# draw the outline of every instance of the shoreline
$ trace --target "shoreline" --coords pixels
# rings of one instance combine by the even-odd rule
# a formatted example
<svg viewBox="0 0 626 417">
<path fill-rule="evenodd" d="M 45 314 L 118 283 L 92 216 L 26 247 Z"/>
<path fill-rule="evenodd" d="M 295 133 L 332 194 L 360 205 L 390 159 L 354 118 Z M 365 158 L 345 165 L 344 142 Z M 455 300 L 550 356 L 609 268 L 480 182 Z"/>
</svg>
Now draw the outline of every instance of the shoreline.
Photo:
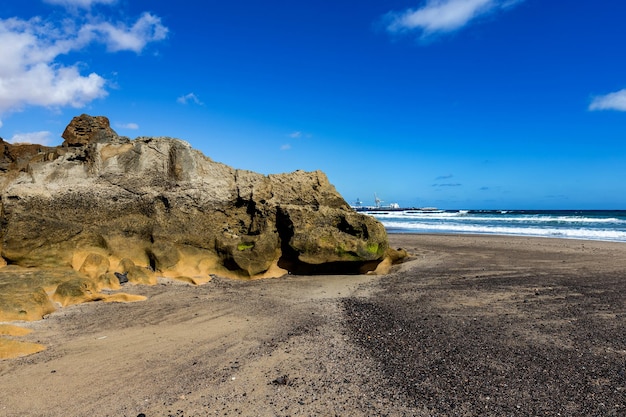
<svg viewBox="0 0 626 417">
<path fill-rule="evenodd" d="M 398 235 L 433 236 L 462 237 L 462 236 L 477 237 L 489 237 L 516 238 L 545 239 L 549 239 L 571 241 L 600 242 L 623 244 L 626 245 L 626 241 L 603 239 L 582 238 L 578 237 L 552 236 L 526 235 L 524 234 L 506 234 L 484 233 L 470 232 L 464 233 L 456 232 L 443 232 L 439 233 L 435 232 L 426 232 L 400 231 L 387 231 L 388 236 Z"/>
<path fill-rule="evenodd" d="M 146 301 L 129 304 L 88 303 L 67 307 L 41 321 L 24 324 L 34 332 L 20 339 L 45 345 L 48 350 L 29 356 L 0 362 L 0 388 L 4 397 L 0 412 L 5 416 L 32 415 L 156 416 L 167 415 L 383 415 L 394 416 L 542 415 L 624 415 L 626 392 L 626 245 L 614 242 L 492 235 L 389 233 L 390 246 L 406 248 L 413 256 L 386 276 L 288 276 L 271 280 L 236 281 L 219 278 L 199 287 L 165 281 L 155 286 L 129 286 L 124 291 L 148 297 Z"/>
</svg>

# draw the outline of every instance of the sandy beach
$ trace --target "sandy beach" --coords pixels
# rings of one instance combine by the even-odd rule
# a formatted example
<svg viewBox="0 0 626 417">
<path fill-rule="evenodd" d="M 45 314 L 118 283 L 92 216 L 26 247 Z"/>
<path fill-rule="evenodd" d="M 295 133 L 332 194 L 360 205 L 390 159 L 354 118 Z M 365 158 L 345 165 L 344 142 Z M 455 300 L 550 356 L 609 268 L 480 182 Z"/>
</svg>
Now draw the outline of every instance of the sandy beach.
<svg viewBox="0 0 626 417">
<path fill-rule="evenodd" d="M 125 286 L 124 292 L 146 296 L 146 301 L 125 304 L 94 302 L 65 308 L 40 321 L 16 323 L 34 331 L 18 339 L 47 346 L 45 351 L 21 358 L 0 361 L 0 416 L 231 416 L 427 416 L 626 415 L 626 243 L 494 236 L 412 235 L 391 234 L 390 245 L 408 250 L 413 256 L 386 276 L 289 276 L 268 280 L 239 281 L 217 278 L 200 287 L 164 280 L 155 286 Z"/>
</svg>

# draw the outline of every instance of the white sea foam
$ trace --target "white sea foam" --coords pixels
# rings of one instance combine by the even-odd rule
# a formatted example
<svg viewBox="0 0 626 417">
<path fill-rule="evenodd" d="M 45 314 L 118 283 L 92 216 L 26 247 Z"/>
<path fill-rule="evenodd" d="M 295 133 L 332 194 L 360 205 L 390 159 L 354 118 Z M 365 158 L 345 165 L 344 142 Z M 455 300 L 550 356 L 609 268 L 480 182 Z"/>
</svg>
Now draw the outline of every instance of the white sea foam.
<svg viewBox="0 0 626 417">
<path fill-rule="evenodd" d="M 596 240 L 615 241 L 626 242 L 626 231 L 601 229 L 569 228 L 527 227 L 502 226 L 469 224 L 447 223 L 405 222 L 399 221 L 387 221 L 381 218 L 381 221 L 387 229 L 394 229 L 412 232 L 457 233 L 492 234 L 503 235 L 531 236 L 544 237 L 556 237 L 577 239 Z"/>
<path fill-rule="evenodd" d="M 436 212 L 410 210 L 406 211 L 373 212 L 368 214 L 372 215 L 382 222 L 385 227 L 391 232 L 397 231 L 435 233 L 466 233 L 553 237 L 626 242 L 626 212 L 617 211 L 608 213 L 606 217 L 600 212 L 576 212 L 568 213 L 560 212 L 526 213 L 518 211 L 495 212 L 497 211 L 481 212 L 458 211 Z"/>
<path fill-rule="evenodd" d="M 460 213 L 456 212 L 436 213 L 400 212 L 390 212 L 386 213 L 372 213 L 377 218 L 382 219 L 410 219 L 447 220 L 454 219 L 459 222 L 466 222 L 470 223 L 477 222 L 485 223 L 486 222 L 527 223 L 561 223 L 618 224 L 626 225 L 626 220 L 615 218 L 609 218 L 578 216 L 557 216 L 535 215 L 477 215 Z"/>
</svg>

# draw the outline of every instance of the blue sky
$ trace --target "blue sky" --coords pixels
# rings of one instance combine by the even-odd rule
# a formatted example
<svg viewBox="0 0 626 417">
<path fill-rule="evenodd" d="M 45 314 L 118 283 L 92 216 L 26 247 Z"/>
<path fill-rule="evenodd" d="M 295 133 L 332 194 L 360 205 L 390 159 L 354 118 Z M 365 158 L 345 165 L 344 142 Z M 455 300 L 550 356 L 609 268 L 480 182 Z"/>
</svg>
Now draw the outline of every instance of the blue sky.
<svg viewBox="0 0 626 417">
<path fill-rule="evenodd" d="M 626 209 L 626 24 L 626 2 L 620 0 L 551 2 L 536 0 L 269 1 L 52 0 L 22 0 L 0 3 L 0 137 L 11 142 L 61 144 L 61 133 L 72 117 L 84 113 L 108 116 L 115 131 L 124 136 L 171 136 L 185 140 L 217 162 L 266 174 L 321 169 L 347 200 L 373 204 L 374 192 L 385 201 L 407 206 L 435 206 L 443 208 Z"/>
</svg>

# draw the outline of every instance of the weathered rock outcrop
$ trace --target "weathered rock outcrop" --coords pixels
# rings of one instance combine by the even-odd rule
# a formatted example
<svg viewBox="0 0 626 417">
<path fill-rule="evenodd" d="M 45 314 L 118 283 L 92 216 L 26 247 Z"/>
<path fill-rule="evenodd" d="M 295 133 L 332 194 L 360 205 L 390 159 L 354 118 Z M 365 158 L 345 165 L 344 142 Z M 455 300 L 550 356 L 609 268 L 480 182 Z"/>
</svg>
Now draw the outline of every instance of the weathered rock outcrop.
<svg viewBox="0 0 626 417">
<path fill-rule="evenodd" d="M 208 280 L 210 274 L 248 278 L 278 276 L 287 273 L 362 273 L 374 270 L 384 258 L 388 249 L 386 231 L 374 218 L 354 212 L 321 172 L 297 172 L 268 176 L 232 168 L 213 161 L 181 140 L 169 138 L 140 137 L 134 140 L 119 136 L 111 129 L 106 118 L 83 115 L 73 119 L 64 134 L 65 144 L 54 148 L 32 145 L 13 145 L 0 141 L 3 152 L 0 161 L 0 229 L 1 255 L 7 263 L 27 267 L 52 267 L 69 266 L 92 279 L 110 280 L 113 273 L 125 274 L 138 282 L 153 283 L 157 274 L 199 283 Z M 73 289 L 61 288 L 70 294 Z"/>
<path fill-rule="evenodd" d="M 92 117 L 87 115 L 83 115 L 75 118 L 66 128 L 62 135 L 64 141 L 63 146 L 84 146 L 94 142 L 102 141 L 106 141 L 119 135 L 110 127 L 110 123 L 107 117 L 101 116 Z"/>
</svg>

